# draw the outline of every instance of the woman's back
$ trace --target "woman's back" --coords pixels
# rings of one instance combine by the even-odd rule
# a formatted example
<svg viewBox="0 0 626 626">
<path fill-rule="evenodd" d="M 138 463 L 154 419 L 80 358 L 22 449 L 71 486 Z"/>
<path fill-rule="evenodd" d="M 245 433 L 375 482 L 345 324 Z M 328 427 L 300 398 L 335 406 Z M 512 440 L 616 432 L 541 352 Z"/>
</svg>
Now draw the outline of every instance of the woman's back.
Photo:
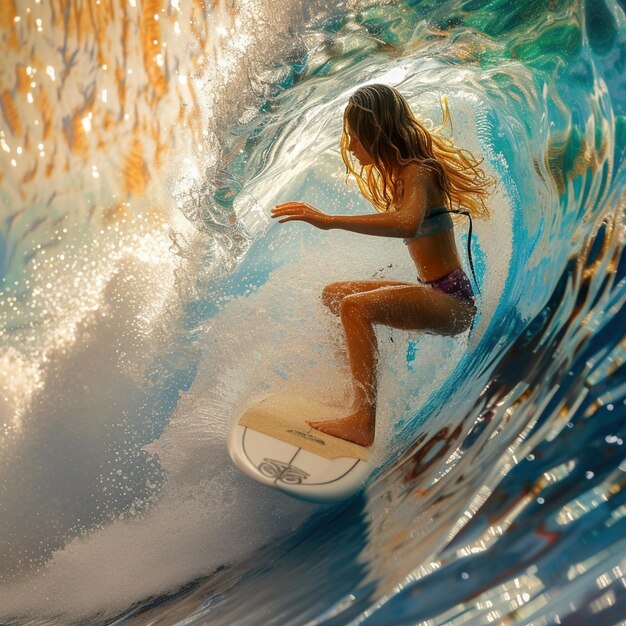
<svg viewBox="0 0 626 626">
<path fill-rule="evenodd" d="M 416 177 L 424 192 L 421 197 L 424 206 L 416 206 L 415 210 L 424 212 L 425 219 L 413 238 L 404 240 L 416 266 L 419 278 L 425 282 L 429 282 L 440 278 L 460 267 L 460 262 L 450 218 L 444 215 L 430 218 L 441 223 L 435 228 L 429 228 L 427 213 L 433 209 L 447 209 L 445 197 L 432 170 L 418 164 L 412 163 L 405 166 L 401 171 L 399 175 L 400 180 L 407 176 Z M 450 220 L 450 228 L 445 227 L 445 219 Z"/>
</svg>

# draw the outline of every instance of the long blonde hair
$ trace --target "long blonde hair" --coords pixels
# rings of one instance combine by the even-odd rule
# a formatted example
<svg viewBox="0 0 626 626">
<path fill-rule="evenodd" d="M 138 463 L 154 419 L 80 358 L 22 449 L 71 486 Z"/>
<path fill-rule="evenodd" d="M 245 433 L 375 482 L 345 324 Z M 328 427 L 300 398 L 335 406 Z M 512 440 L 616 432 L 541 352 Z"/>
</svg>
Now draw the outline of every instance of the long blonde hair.
<svg viewBox="0 0 626 626">
<path fill-rule="evenodd" d="M 413 114 L 406 99 L 394 88 L 381 84 L 373 84 L 361 87 L 352 94 L 344 113 L 342 134 L 340 146 L 343 160 L 346 166 L 346 179 L 353 173 L 363 195 L 381 212 L 392 210 L 397 206 L 402 192 L 398 184 L 398 174 L 401 167 L 411 162 L 416 162 L 432 171 L 443 193 L 449 208 L 454 205 L 463 206 L 475 217 L 489 218 L 489 211 L 485 202 L 495 184 L 494 179 L 486 174 L 480 166 L 484 160 L 474 156 L 470 151 L 456 147 L 452 140 L 439 133 L 447 126 L 452 127 L 447 101 L 442 100 L 443 120 L 439 127 L 429 130 Z M 373 160 L 373 164 L 360 167 L 358 173 L 348 149 L 350 138 L 348 133 L 354 133 Z"/>
</svg>

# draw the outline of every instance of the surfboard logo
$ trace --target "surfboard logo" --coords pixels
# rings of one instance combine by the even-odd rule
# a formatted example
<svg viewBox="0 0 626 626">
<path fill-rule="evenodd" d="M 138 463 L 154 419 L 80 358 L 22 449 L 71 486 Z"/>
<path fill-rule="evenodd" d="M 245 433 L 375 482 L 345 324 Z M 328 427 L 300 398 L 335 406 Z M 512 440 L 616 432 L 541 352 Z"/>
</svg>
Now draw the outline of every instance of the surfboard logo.
<svg viewBox="0 0 626 626">
<path fill-rule="evenodd" d="M 322 445 L 326 445 L 326 442 L 320 438 L 313 435 L 309 433 L 307 433 L 297 430 L 292 429 L 288 429 L 287 432 L 294 435 Z"/>
<path fill-rule="evenodd" d="M 300 485 L 305 479 L 309 477 L 309 474 L 299 468 L 288 463 L 268 458 L 264 458 L 263 462 L 259 464 L 258 469 L 263 475 L 273 479 L 276 482 L 281 482 L 288 485 Z"/>
</svg>

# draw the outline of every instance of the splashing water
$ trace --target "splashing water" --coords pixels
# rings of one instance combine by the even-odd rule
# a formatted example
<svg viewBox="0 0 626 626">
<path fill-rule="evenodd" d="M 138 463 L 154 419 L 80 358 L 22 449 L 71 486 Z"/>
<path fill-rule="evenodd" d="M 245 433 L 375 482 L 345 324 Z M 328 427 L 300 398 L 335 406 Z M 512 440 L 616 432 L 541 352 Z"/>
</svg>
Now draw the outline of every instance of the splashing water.
<svg viewBox="0 0 626 626">
<path fill-rule="evenodd" d="M 423 0 L 324 2 L 252 0 L 216 4 L 170 0 L 11 0 L 0 18 L 4 62 L 0 71 L 0 218 L 0 418 L 0 622 L 11 624 L 408 624 L 613 624 L 626 616 L 624 589 L 624 355 L 626 279 L 623 240 L 626 133 L 626 7 L 618 0 L 534 2 Z M 337 323 L 324 313 L 318 295 L 328 281 L 375 276 L 412 280 L 414 269 L 399 242 L 268 224 L 270 207 L 296 197 L 334 213 L 370 211 L 354 185 L 345 186 L 338 144 L 343 108 L 352 89 L 368 81 L 394 84 L 423 118 L 440 121 L 439 97 L 449 98 L 456 142 L 485 157 L 485 167 L 500 183 L 490 202 L 492 219 L 478 224 L 474 248 L 481 291 L 479 319 L 472 332 L 452 339 L 379 329 L 382 358 L 375 475 L 361 497 L 341 507 L 320 509 L 255 485 L 236 472 L 225 454 L 225 432 L 242 407 L 259 393 L 291 389 L 340 402 L 349 389 Z"/>
</svg>

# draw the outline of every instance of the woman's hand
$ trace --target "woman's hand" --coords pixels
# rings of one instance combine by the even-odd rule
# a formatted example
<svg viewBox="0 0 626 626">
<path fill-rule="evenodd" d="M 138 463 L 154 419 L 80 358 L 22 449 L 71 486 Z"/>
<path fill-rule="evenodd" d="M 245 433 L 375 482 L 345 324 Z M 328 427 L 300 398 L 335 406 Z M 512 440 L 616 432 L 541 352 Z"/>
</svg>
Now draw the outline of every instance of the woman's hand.
<svg viewBox="0 0 626 626">
<path fill-rule="evenodd" d="M 288 202 L 277 206 L 272 211 L 272 218 L 278 218 L 279 223 L 297 220 L 306 222 L 322 230 L 326 230 L 332 227 L 333 216 L 324 213 L 304 202 Z"/>
</svg>

